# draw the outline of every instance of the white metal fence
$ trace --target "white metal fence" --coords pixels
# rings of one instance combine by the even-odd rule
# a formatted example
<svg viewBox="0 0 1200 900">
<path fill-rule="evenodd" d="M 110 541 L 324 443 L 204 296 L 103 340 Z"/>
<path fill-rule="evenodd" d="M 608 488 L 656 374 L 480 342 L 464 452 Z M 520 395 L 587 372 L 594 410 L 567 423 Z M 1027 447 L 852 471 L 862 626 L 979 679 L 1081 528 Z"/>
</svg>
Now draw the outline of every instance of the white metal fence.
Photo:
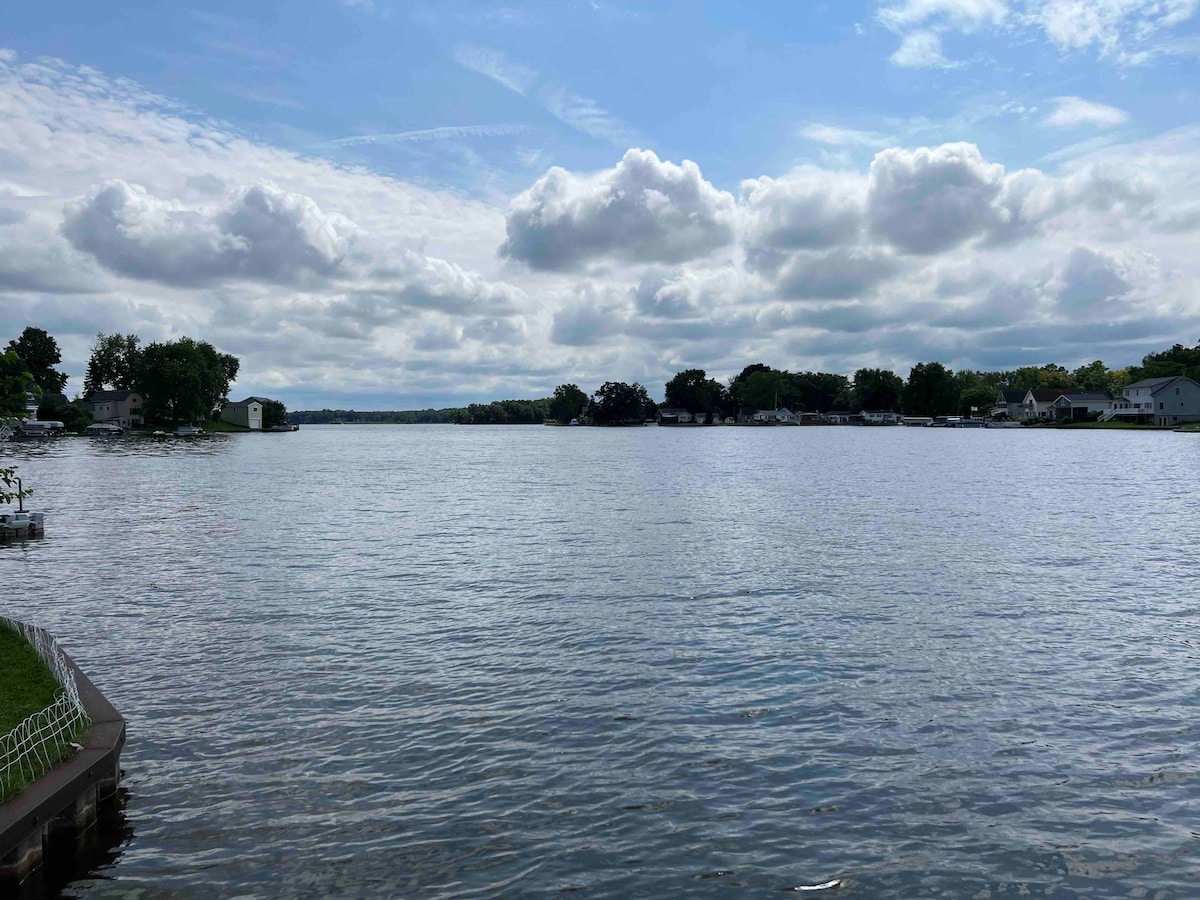
<svg viewBox="0 0 1200 900">
<path fill-rule="evenodd" d="M 23 636 L 50 670 L 60 687 L 55 702 L 27 718 L 6 735 L 0 735 L 0 797 L 6 796 L 11 786 L 39 778 L 62 757 L 62 749 L 91 723 L 79 696 L 74 674 L 55 638 L 42 629 L 0 615 L 0 628 L 10 628 Z"/>
</svg>

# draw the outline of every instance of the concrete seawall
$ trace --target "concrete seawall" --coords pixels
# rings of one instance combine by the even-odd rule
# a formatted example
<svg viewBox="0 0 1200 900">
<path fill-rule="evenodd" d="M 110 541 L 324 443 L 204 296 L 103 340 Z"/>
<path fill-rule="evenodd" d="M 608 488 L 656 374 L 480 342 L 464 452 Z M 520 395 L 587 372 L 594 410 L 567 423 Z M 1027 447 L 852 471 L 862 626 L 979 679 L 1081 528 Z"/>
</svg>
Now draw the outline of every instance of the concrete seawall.
<svg viewBox="0 0 1200 900">
<path fill-rule="evenodd" d="M 64 652 L 67 663 L 74 672 L 80 699 L 93 723 L 82 741 L 83 749 L 29 785 L 19 794 L 0 808 L 0 896 L 8 896 L 36 875 L 46 859 L 71 859 L 93 831 L 99 814 L 118 804 L 119 758 L 125 739 L 125 720 Z"/>
</svg>

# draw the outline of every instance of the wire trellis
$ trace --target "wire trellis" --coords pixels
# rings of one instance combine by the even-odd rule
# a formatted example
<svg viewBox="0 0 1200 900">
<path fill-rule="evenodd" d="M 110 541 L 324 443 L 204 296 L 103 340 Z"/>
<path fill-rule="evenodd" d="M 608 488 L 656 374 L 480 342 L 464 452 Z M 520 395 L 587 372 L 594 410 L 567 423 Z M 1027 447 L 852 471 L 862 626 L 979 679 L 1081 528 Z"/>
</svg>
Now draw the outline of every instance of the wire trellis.
<svg viewBox="0 0 1200 900">
<path fill-rule="evenodd" d="M 62 758 L 64 750 L 91 722 L 80 699 L 74 674 L 55 638 L 43 629 L 0 615 L 0 626 L 14 629 L 33 647 L 60 686 L 54 703 L 27 718 L 6 735 L 0 735 L 0 799 L 5 799 L 12 788 L 40 777 Z"/>
</svg>

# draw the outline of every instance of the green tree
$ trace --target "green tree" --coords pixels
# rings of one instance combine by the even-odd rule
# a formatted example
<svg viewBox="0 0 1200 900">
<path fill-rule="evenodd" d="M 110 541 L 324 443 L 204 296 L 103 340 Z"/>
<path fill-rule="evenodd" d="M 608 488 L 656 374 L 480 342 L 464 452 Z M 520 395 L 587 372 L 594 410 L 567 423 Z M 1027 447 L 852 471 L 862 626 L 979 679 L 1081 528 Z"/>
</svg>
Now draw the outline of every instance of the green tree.
<svg viewBox="0 0 1200 900">
<path fill-rule="evenodd" d="M 1074 387 L 1071 375 L 1063 366 L 1052 363 L 1047 363 L 1042 366 L 1031 366 L 1019 367 L 1011 373 L 1008 386 L 1014 389 L 1026 390 L 1059 389 L 1065 390 Z"/>
<path fill-rule="evenodd" d="M 904 387 L 904 381 L 892 371 L 880 369 L 863 368 L 856 371 L 853 381 L 853 408 L 857 411 L 865 410 L 894 411 L 899 406 Z"/>
<path fill-rule="evenodd" d="M 665 386 L 665 404 L 669 407 L 684 409 L 693 414 L 701 413 L 705 414 L 720 410 L 725 397 L 725 390 L 719 382 L 708 378 L 704 369 L 689 369 L 676 374 Z"/>
<path fill-rule="evenodd" d="M 92 423 L 93 419 L 91 412 L 85 409 L 82 400 L 70 403 L 62 404 L 55 402 L 48 403 L 44 402 L 39 406 L 37 415 L 39 420 L 56 420 L 62 421 L 66 431 L 80 431 Z"/>
<path fill-rule="evenodd" d="M 107 389 L 130 390 L 134 389 L 140 354 L 140 338 L 132 333 L 125 335 L 117 333 L 109 335 L 98 333 L 91 349 L 91 354 L 85 375 L 83 393 L 86 398 L 96 391 Z"/>
<path fill-rule="evenodd" d="M 26 397 L 35 390 L 37 386 L 26 364 L 15 351 L 9 350 L 0 355 L 0 420 L 9 417 L 24 417 L 26 413 Z"/>
<path fill-rule="evenodd" d="M 1184 375 L 1200 382 L 1200 341 L 1195 348 L 1189 348 L 1177 343 L 1168 350 L 1150 354 L 1144 357 L 1141 366 L 1130 368 L 1131 383 L 1136 380 Z"/>
<path fill-rule="evenodd" d="M 56 341 L 44 330 L 30 326 L 25 328 L 18 339 L 10 341 L 6 349 L 15 353 L 24 363 L 41 393 L 58 393 L 62 391 L 68 379 L 68 375 L 52 368 L 61 361 L 61 354 Z"/>
<path fill-rule="evenodd" d="M 9 504 L 33 495 L 33 489 L 19 488 L 19 483 L 16 474 L 17 469 L 13 468 L 0 468 L 0 503 Z"/>
<path fill-rule="evenodd" d="M 1101 360 L 1096 360 L 1091 363 L 1078 367 L 1072 374 L 1073 385 L 1076 390 L 1088 392 L 1098 392 L 1103 393 L 1111 397 L 1115 394 L 1117 387 L 1114 382 L 1113 374 Z"/>
<path fill-rule="evenodd" d="M 755 410 L 776 408 L 776 402 L 781 394 L 787 395 L 789 387 L 786 383 L 786 373 L 758 364 L 745 368 L 741 374 L 734 379 L 729 388 L 729 393 L 739 406 Z"/>
<path fill-rule="evenodd" d="M 588 396 L 575 384 L 564 384 L 556 387 L 549 405 L 549 417 L 564 425 L 575 419 L 581 414 L 588 402 Z"/>
<path fill-rule="evenodd" d="M 594 417 L 597 424 L 610 425 L 639 424 L 644 420 L 648 409 L 653 409 L 654 405 L 643 386 L 638 383 L 629 384 L 617 382 L 605 382 L 593 396 Z"/>
<path fill-rule="evenodd" d="M 262 420 L 261 425 L 263 429 L 267 429 L 286 424 L 287 420 L 287 412 L 285 404 L 280 401 L 267 399 L 262 401 Z"/>
<path fill-rule="evenodd" d="M 134 379 L 135 388 L 145 396 L 143 414 L 148 421 L 171 424 L 194 422 L 215 418 L 227 398 L 230 383 L 236 378 L 240 362 L 234 356 L 217 352 L 211 344 L 183 337 L 175 341 L 150 344 L 140 352 Z"/>
<path fill-rule="evenodd" d="M 959 390 L 954 374 L 939 362 L 917 363 L 911 371 L 903 393 L 902 401 L 905 414 L 915 416 L 928 416 L 953 415 L 958 406 Z"/>
</svg>

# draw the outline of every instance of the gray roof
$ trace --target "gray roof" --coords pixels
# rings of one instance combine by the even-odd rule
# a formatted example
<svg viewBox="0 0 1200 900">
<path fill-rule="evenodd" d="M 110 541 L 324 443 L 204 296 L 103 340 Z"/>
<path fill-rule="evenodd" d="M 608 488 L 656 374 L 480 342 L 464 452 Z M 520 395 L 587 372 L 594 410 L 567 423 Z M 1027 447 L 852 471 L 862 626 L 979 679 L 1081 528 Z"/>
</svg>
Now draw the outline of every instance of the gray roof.
<svg viewBox="0 0 1200 900">
<path fill-rule="evenodd" d="M 661 416 L 678 416 L 687 413 L 687 410 L 680 408 L 661 408 L 656 411 Z"/>
<path fill-rule="evenodd" d="M 1026 390 L 1012 389 L 1002 389 L 1001 392 L 1005 403 L 1019 404 L 1023 403 L 1027 392 Z"/>
<path fill-rule="evenodd" d="M 139 392 L 128 390 L 107 390 L 105 391 L 95 391 L 87 398 L 89 402 L 118 402 L 126 400 L 132 395 Z"/>
<path fill-rule="evenodd" d="M 225 404 L 226 408 L 233 407 L 244 407 L 256 402 L 260 404 L 263 404 L 270 401 L 265 398 L 251 396 L 241 401 L 233 402 L 229 402 Z"/>
<path fill-rule="evenodd" d="M 1193 380 L 1182 375 L 1145 379 L 1126 386 L 1126 389 L 1135 388 L 1153 388 L 1152 394 L 1172 383 L 1180 379 Z"/>
<path fill-rule="evenodd" d="M 1060 394 L 1071 402 L 1085 403 L 1092 402 L 1110 402 L 1111 399 L 1108 395 L 1101 392 L 1064 392 Z"/>
</svg>

